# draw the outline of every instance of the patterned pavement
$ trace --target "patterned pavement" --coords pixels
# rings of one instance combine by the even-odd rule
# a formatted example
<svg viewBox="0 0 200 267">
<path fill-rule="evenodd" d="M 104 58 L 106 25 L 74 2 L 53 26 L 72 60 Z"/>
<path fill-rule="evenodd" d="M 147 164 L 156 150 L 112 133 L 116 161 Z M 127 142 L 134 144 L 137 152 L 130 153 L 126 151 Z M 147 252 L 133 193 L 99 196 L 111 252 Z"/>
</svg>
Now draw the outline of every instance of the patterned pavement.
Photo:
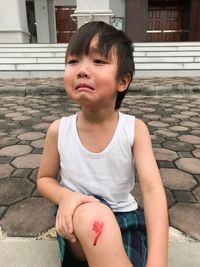
<svg viewBox="0 0 200 267">
<path fill-rule="evenodd" d="M 78 111 L 79 107 L 70 101 L 64 92 L 62 79 L 37 79 L 32 80 L 0 80 L 0 201 L 0 234 L 15 237 L 36 237 L 54 227 L 54 219 L 55 207 L 39 195 L 35 186 L 36 177 L 46 131 L 51 122 L 59 117 L 69 115 Z M 167 195 L 170 221 L 170 225 L 200 242 L 200 94 L 200 78 L 190 79 L 169 79 L 162 79 L 136 80 L 132 87 L 131 93 L 125 97 L 121 111 L 129 114 L 133 114 L 147 123 L 150 131 L 155 154 Z M 140 205 L 143 206 L 138 181 L 133 191 Z M 139 93 L 143 87 L 143 96 Z M 159 90 L 155 91 L 156 85 Z"/>
</svg>

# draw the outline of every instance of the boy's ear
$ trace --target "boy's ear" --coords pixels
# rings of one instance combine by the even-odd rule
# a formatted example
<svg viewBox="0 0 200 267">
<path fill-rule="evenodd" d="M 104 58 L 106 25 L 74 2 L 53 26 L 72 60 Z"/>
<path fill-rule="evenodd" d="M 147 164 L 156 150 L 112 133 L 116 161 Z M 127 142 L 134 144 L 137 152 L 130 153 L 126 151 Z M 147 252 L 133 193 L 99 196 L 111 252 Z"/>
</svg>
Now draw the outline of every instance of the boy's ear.
<svg viewBox="0 0 200 267">
<path fill-rule="evenodd" d="M 131 80 L 131 76 L 130 73 L 126 73 L 128 74 L 125 74 L 121 80 L 120 80 L 118 88 L 118 92 L 122 92 L 126 90 Z"/>
</svg>

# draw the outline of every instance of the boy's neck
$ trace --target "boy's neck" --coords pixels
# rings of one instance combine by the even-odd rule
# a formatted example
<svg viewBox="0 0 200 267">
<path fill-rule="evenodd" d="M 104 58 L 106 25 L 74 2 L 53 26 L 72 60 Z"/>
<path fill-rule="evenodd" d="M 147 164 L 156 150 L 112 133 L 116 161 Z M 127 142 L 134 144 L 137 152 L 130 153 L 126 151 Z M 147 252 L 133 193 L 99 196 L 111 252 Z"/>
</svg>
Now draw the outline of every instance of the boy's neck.
<svg viewBox="0 0 200 267">
<path fill-rule="evenodd" d="M 96 111 L 95 113 L 94 109 L 91 113 L 91 111 L 86 109 L 82 109 L 80 113 L 79 114 L 79 119 L 84 121 L 88 123 L 95 124 L 100 124 L 102 123 L 111 121 L 116 119 L 117 117 L 118 119 L 118 110 L 107 110 Z"/>
</svg>

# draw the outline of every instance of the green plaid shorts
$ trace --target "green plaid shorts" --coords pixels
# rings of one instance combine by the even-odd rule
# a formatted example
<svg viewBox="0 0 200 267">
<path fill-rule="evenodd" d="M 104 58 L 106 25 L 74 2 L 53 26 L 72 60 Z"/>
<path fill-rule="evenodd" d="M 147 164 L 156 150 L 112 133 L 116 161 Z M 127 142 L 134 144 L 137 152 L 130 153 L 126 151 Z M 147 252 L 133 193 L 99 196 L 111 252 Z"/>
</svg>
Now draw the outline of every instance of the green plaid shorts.
<svg viewBox="0 0 200 267">
<path fill-rule="evenodd" d="M 114 213 L 115 216 L 121 230 L 124 248 L 126 252 L 128 257 L 134 266 L 135 267 L 146 267 L 147 249 L 147 238 L 145 222 L 144 213 L 142 209 L 138 208 L 137 210 L 129 212 L 118 212 Z M 81 262 L 76 259 L 70 251 L 70 247 L 68 241 L 64 239 L 58 235 L 57 238 L 59 243 L 62 265 L 62 267 L 88 267 L 87 262 Z M 101 200 L 101 202 L 109 206 L 107 202 L 99 197 L 95 196 Z"/>
</svg>

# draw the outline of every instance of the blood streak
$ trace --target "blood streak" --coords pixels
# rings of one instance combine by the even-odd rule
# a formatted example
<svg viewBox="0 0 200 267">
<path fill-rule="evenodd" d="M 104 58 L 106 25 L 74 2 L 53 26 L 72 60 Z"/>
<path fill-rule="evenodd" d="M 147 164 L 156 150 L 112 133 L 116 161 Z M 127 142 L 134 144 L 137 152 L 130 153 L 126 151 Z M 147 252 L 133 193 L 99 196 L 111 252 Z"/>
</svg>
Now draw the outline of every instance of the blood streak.
<svg viewBox="0 0 200 267">
<path fill-rule="evenodd" d="M 96 234 L 95 238 L 93 242 L 93 245 L 96 246 L 98 238 L 99 238 L 102 232 L 103 228 L 103 223 L 101 222 L 96 221 L 93 223 L 93 227 L 92 229 L 95 233 Z"/>
</svg>

